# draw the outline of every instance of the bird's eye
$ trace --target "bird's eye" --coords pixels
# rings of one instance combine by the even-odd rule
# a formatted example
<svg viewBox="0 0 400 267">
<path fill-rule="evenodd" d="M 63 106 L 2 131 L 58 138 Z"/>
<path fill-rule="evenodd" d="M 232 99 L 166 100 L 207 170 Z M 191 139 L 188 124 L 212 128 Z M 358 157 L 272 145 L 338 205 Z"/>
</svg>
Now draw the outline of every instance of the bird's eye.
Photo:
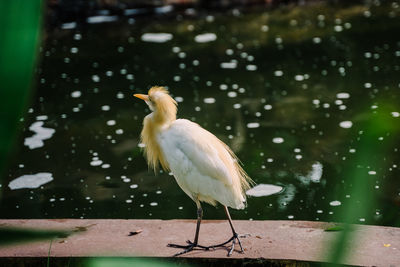
<svg viewBox="0 0 400 267">
<path fill-rule="evenodd" d="M 151 103 L 152 101 L 152 100 L 150 96 L 149 95 L 148 99 Z"/>
</svg>

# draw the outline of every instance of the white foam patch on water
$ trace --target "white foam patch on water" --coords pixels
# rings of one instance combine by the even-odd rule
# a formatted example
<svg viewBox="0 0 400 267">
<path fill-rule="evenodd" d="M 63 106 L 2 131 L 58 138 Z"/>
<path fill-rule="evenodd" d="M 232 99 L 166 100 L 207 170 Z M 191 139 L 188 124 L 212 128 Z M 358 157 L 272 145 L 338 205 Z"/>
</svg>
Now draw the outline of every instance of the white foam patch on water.
<svg viewBox="0 0 400 267">
<path fill-rule="evenodd" d="M 110 120 L 105 123 L 109 126 L 112 126 L 116 124 L 116 121 L 114 120 Z"/>
<path fill-rule="evenodd" d="M 203 34 L 202 34 L 195 36 L 195 42 L 201 43 L 212 42 L 210 41 L 215 41 L 217 38 L 216 34 L 212 33 L 205 33 Z"/>
<path fill-rule="evenodd" d="M 237 68 L 237 62 L 233 61 L 231 62 L 222 62 L 220 65 L 221 68 L 224 69 L 233 69 Z"/>
<path fill-rule="evenodd" d="M 44 123 L 43 121 L 37 121 L 32 124 L 28 129 L 36 133 L 33 136 L 25 138 L 24 145 L 30 147 L 28 148 L 32 149 L 38 148 L 44 146 L 44 144 L 43 140 L 50 139 L 56 131 L 54 129 L 42 127 Z"/>
<path fill-rule="evenodd" d="M 267 110 L 271 110 L 272 109 L 272 105 L 268 104 L 266 105 L 264 105 L 264 109 Z"/>
<path fill-rule="evenodd" d="M 252 122 L 247 124 L 247 128 L 259 128 L 260 127 L 260 123 L 256 122 Z"/>
<path fill-rule="evenodd" d="M 173 37 L 173 35 L 169 33 L 146 33 L 141 36 L 141 40 L 145 42 L 163 43 L 170 41 Z"/>
<path fill-rule="evenodd" d="M 215 98 L 204 98 L 203 102 L 204 100 L 204 103 L 209 104 L 215 103 L 216 102 Z"/>
<path fill-rule="evenodd" d="M 281 137 L 276 137 L 272 139 L 272 142 L 278 144 L 285 142 L 283 141 L 285 140 Z"/>
<path fill-rule="evenodd" d="M 104 111 L 109 111 L 110 110 L 110 106 L 106 105 L 104 105 L 100 108 Z"/>
<path fill-rule="evenodd" d="M 108 22 L 112 22 L 118 20 L 118 16 L 92 16 L 87 18 L 87 23 L 91 24 L 95 24 Z"/>
<path fill-rule="evenodd" d="M 350 98 L 350 94 L 345 92 L 340 92 L 342 93 L 339 93 L 335 96 L 339 99 L 346 99 Z"/>
<path fill-rule="evenodd" d="M 155 12 L 159 14 L 163 14 L 171 12 L 174 10 L 174 6 L 172 5 L 167 5 L 163 6 L 155 8 Z"/>
<path fill-rule="evenodd" d="M 248 196 L 259 197 L 267 196 L 279 193 L 283 190 L 283 187 L 275 185 L 269 184 L 259 184 L 245 192 Z"/>
<path fill-rule="evenodd" d="M 81 91 L 75 91 L 71 93 L 71 97 L 75 98 L 79 98 L 81 95 Z"/>
<path fill-rule="evenodd" d="M 246 70 L 251 71 L 256 71 L 257 70 L 257 66 L 255 65 L 247 65 L 246 68 Z"/>
<path fill-rule="evenodd" d="M 46 115 L 40 115 L 36 117 L 36 120 L 39 121 L 47 120 L 48 118 L 48 116 Z"/>
<path fill-rule="evenodd" d="M 43 172 L 44 173 L 39 173 L 31 175 L 24 175 L 15 179 L 10 182 L 8 186 L 12 190 L 27 188 L 38 188 L 43 185 L 53 180 L 52 174 L 51 173 Z"/>
<path fill-rule="evenodd" d="M 297 81 L 303 81 L 305 79 L 303 75 L 295 75 L 294 79 Z"/>
<path fill-rule="evenodd" d="M 236 109 L 240 109 L 241 108 L 241 104 L 239 103 L 237 103 L 233 105 L 233 108 Z"/>
<path fill-rule="evenodd" d="M 76 22 L 71 22 L 67 23 L 64 23 L 61 25 L 61 29 L 72 29 L 76 28 L 77 24 Z"/>
<path fill-rule="evenodd" d="M 233 91 L 229 91 L 231 92 L 228 92 L 227 96 L 228 94 L 228 97 L 232 98 L 237 97 L 237 93 Z"/>
<path fill-rule="evenodd" d="M 329 204 L 331 205 L 329 206 L 340 206 L 341 204 L 341 202 L 337 200 L 333 201 L 332 200 Z"/>
<path fill-rule="evenodd" d="M 353 124 L 351 121 L 343 121 L 339 123 L 339 126 L 342 128 L 347 128 L 345 129 L 350 128 L 351 128 Z"/>
</svg>

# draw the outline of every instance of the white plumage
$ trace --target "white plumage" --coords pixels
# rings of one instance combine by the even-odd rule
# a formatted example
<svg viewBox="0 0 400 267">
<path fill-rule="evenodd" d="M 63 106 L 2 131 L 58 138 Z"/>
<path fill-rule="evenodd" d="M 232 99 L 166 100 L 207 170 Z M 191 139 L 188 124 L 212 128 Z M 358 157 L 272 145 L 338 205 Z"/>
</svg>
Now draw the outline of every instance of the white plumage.
<svg viewBox="0 0 400 267">
<path fill-rule="evenodd" d="M 225 148 L 222 143 L 214 135 L 202 128 L 197 124 L 185 119 L 178 119 L 172 123 L 169 127 L 159 132 L 158 139 L 161 149 L 165 155 L 167 153 L 166 159 L 173 174 L 178 184 L 186 194 L 194 200 L 204 201 L 215 206 L 215 201 L 227 206 L 237 209 L 244 209 L 245 195 L 240 189 L 240 183 L 236 173 L 231 171 L 235 165 L 236 161 Z M 228 167 L 223 161 L 218 153 L 223 153 L 223 156 L 228 159 Z"/>
<path fill-rule="evenodd" d="M 243 251 L 239 238 L 233 227 L 227 207 L 238 209 L 244 209 L 246 200 L 245 192 L 250 186 L 251 180 L 239 164 L 238 160 L 230 148 L 211 133 L 201 127 L 197 124 L 185 119 L 176 119 L 177 104 L 164 87 L 152 87 L 147 95 L 135 94 L 138 98 L 143 99 L 153 112 L 145 117 L 141 137 L 142 141 L 145 145 L 145 153 L 149 166 L 156 170 L 159 163 L 166 170 L 171 170 L 180 188 L 196 203 L 198 210 L 198 218 L 195 239 L 186 246 L 169 244 L 172 247 L 184 248 L 185 250 L 175 255 L 186 253 L 196 247 L 207 249 L 211 247 L 222 246 L 232 241 L 232 246 L 228 254 L 232 253 L 236 239 Z M 206 247 L 197 244 L 202 214 L 200 202 L 205 202 L 214 205 L 218 202 L 224 206 L 233 234 L 232 238 L 222 244 Z"/>
</svg>

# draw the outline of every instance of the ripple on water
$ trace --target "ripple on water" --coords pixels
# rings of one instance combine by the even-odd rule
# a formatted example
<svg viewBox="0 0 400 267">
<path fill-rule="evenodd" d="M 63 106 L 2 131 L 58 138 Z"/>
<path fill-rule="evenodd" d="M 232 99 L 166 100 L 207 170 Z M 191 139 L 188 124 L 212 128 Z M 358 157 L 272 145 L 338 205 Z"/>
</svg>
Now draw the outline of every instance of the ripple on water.
<svg viewBox="0 0 400 267">
<path fill-rule="evenodd" d="M 319 37 L 315 37 L 312 39 L 314 44 L 317 44 L 321 43 L 321 38 Z"/>
<path fill-rule="evenodd" d="M 173 99 L 177 100 L 175 101 L 179 103 L 184 101 L 183 97 L 177 96 Z"/>
</svg>

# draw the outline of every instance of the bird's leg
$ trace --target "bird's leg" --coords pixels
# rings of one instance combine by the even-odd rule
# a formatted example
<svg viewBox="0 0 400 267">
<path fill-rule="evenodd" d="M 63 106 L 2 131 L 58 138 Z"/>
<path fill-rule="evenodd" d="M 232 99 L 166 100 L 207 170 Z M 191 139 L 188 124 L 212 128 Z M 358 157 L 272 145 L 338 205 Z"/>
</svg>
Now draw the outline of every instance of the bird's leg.
<svg viewBox="0 0 400 267">
<path fill-rule="evenodd" d="M 183 248 L 184 250 L 180 252 L 175 254 L 174 256 L 178 256 L 186 253 L 191 251 L 196 247 L 202 248 L 203 249 L 208 250 L 209 248 L 204 246 L 198 245 L 198 239 L 203 212 L 199 201 L 196 201 L 197 207 L 197 223 L 195 235 L 194 240 L 192 243 L 190 240 L 185 241 L 189 244 L 187 245 L 169 244 L 166 246 L 170 247 L 179 248 Z"/>
<path fill-rule="evenodd" d="M 234 249 L 235 241 L 237 240 L 240 247 L 242 254 L 244 251 L 240 241 L 239 237 L 234 228 L 233 225 L 229 211 L 227 207 L 228 206 L 224 206 L 225 212 L 227 216 L 229 223 L 230 224 L 233 235 L 231 239 L 233 240 L 231 249 L 228 254 L 229 257 L 232 253 Z"/>
<path fill-rule="evenodd" d="M 232 241 L 232 245 L 230 251 L 229 249 L 228 256 L 229 256 L 233 253 L 235 245 L 236 240 L 237 240 L 241 250 L 241 253 L 245 252 L 244 251 L 242 246 L 238 235 L 234 229 L 230 214 L 228 209 L 227 206 L 224 206 L 224 209 L 228 219 L 233 235 L 230 239 L 220 244 L 215 245 L 208 247 L 210 248 L 214 248 L 223 246 Z"/>
</svg>

